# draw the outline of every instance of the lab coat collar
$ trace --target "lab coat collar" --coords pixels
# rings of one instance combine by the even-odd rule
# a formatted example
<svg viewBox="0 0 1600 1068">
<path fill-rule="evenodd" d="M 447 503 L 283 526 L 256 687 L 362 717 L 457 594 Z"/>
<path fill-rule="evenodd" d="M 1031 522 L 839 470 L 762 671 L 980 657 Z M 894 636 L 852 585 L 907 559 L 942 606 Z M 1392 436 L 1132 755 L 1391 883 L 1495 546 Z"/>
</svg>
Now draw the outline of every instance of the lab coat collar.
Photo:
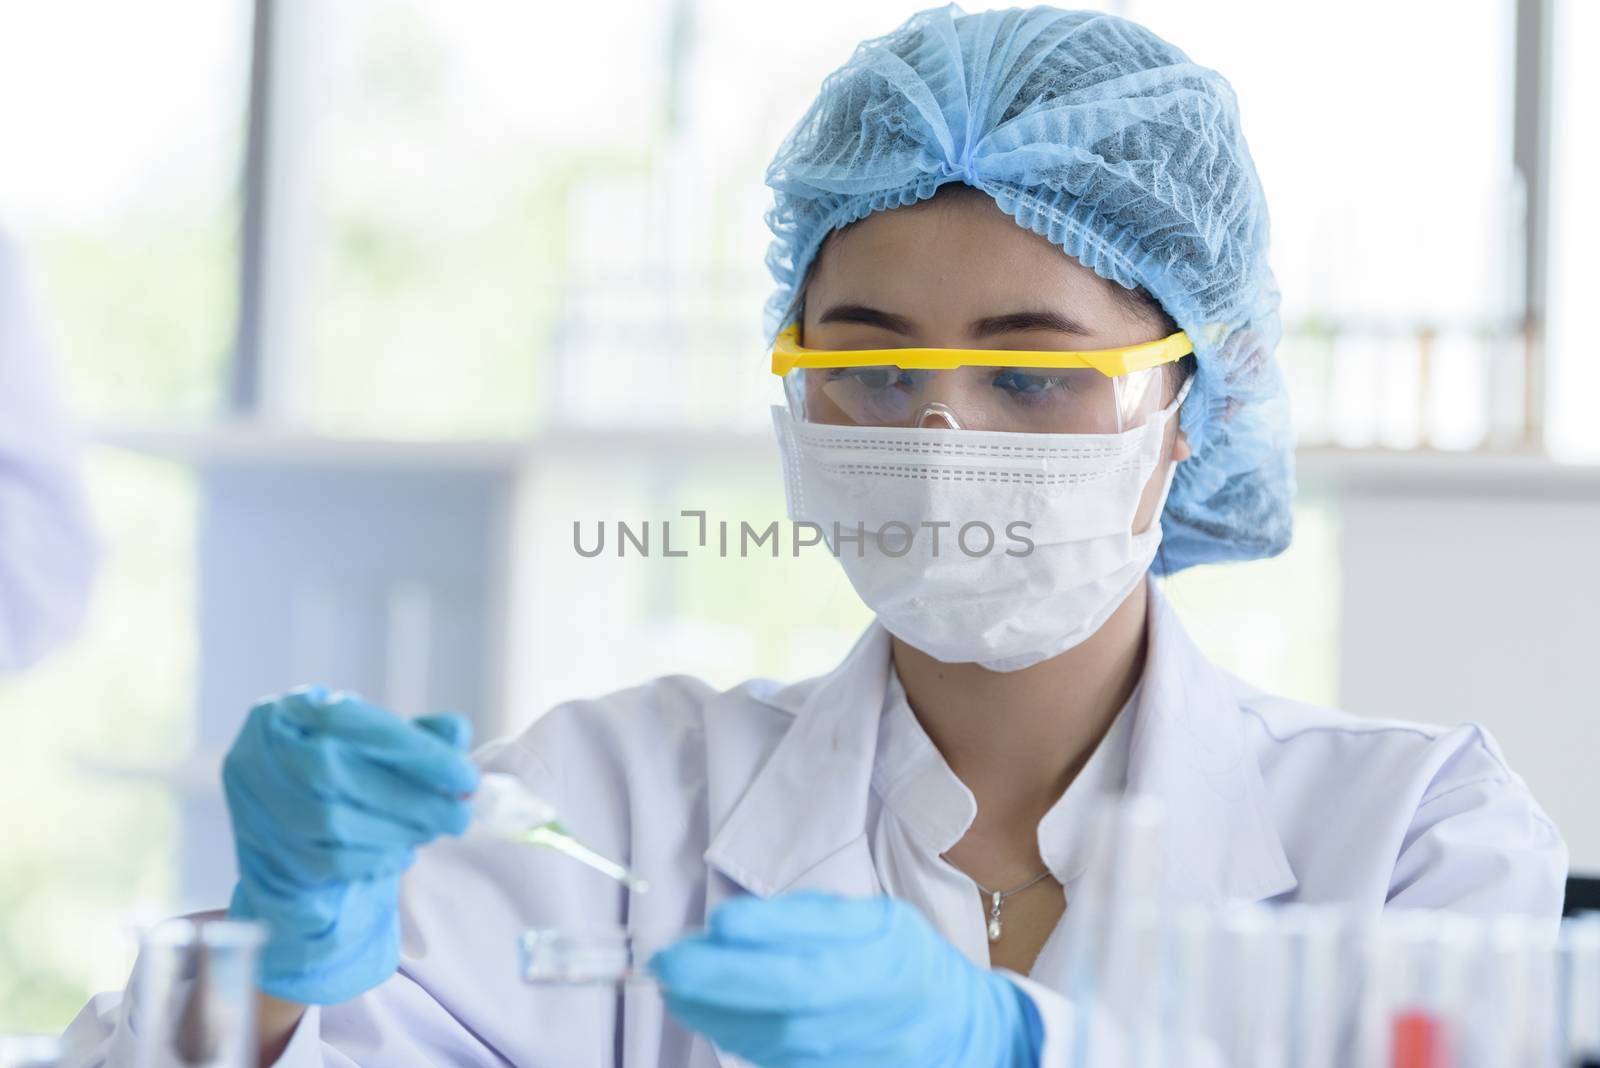
<svg viewBox="0 0 1600 1068">
<path fill-rule="evenodd" d="M 1230 678 L 1204 658 L 1153 581 L 1150 585 L 1149 650 L 1128 759 L 1128 790 L 1158 798 L 1167 816 L 1161 868 L 1169 902 L 1260 900 L 1290 891 L 1298 884 L 1270 819 L 1261 775 Z M 833 673 L 772 692 L 764 701 L 794 716 L 794 722 L 715 833 L 704 859 L 748 892 L 766 896 L 802 888 L 860 895 L 880 892 L 867 841 L 873 773 L 890 661 L 890 635 L 874 621 Z"/>
<path fill-rule="evenodd" d="M 826 676 L 785 687 L 766 698 L 766 702 L 793 715 L 794 721 L 714 837 L 705 855 L 705 860 L 751 893 L 767 896 L 790 890 L 813 889 L 865 896 L 880 891 L 866 836 L 879 721 L 889 673 L 891 647 L 888 633 L 875 621 L 861 636 L 841 664 Z"/>
</svg>

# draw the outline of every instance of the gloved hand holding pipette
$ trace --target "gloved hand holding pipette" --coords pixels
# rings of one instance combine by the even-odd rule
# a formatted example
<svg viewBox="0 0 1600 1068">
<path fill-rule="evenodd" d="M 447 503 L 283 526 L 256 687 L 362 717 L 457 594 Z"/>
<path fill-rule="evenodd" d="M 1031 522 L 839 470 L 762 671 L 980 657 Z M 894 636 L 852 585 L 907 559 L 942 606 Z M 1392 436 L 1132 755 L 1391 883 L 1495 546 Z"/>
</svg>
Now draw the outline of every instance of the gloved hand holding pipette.
<svg viewBox="0 0 1600 1068">
<path fill-rule="evenodd" d="M 224 764 L 223 783 L 234 830 L 240 875 L 229 916 L 264 921 L 271 935 L 262 955 L 262 991 L 295 1004 L 332 1004 L 355 997 L 392 976 L 399 961 L 399 877 L 413 862 L 415 848 L 441 836 L 462 834 L 475 816 L 493 834 L 562 852 L 639 892 L 647 885 L 627 869 L 578 842 L 559 822 L 556 811 L 513 776 L 479 772 L 467 756 L 471 724 L 459 715 L 443 714 L 407 721 L 350 695 L 310 687 L 255 705 Z"/>
<path fill-rule="evenodd" d="M 383 982 L 397 967 L 399 954 L 398 887 L 400 875 L 412 863 L 415 848 L 444 834 L 461 835 L 471 820 L 470 798 L 480 775 L 465 753 L 470 743 L 470 723 L 459 715 L 444 714 L 407 721 L 352 696 L 317 687 L 295 691 L 254 706 L 224 763 L 222 779 L 234 834 L 240 877 L 229 908 L 230 917 L 264 921 L 270 934 L 262 955 L 261 990 L 274 997 L 300 1004 L 330 1004 L 350 999 Z"/>
</svg>

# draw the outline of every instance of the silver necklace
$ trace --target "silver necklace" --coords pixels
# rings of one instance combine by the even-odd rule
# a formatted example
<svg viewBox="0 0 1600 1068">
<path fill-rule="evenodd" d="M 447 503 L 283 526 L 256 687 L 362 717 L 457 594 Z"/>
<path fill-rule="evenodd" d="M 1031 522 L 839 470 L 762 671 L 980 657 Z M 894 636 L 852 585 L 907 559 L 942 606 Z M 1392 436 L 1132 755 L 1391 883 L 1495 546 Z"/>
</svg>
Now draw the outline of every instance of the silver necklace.
<svg viewBox="0 0 1600 1068">
<path fill-rule="evenodd" d="M 1004 900 L 1009 897 L 1032 887 L 1051 875 L 1051 871 L 1047 870 L 1025 883 L 1012 889 L 1003 891 L 993 890 L 973 881 L 982 894 L 991 897 L 991 907 L 987 927 L 988 938 L 992 942 L 997 942 L 1002 936 L 1001 908 Z"/>
</svg>

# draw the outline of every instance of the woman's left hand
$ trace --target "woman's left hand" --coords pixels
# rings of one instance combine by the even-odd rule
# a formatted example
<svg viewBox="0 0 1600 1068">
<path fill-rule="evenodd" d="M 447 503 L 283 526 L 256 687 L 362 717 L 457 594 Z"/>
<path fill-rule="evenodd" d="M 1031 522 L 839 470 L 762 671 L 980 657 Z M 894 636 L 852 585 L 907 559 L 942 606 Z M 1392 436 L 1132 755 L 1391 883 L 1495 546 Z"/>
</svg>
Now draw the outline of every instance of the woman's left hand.
<svg viewBox="0 0 1600 1068">
<path fill-rule="evenodd" d="M 705 934 L 686 939 L 658 953 L 649 965 L 661 982 L 668 1009 L 682 1025 L 711 1039 L 718 1047 L 764 1068 L 916 1065 L 937 1068 L 1035 1068 L 1043 1037 L 1039 1014 L 1028 995 L 1004 976 L 975 966 L 946 942 L 911 905 L 886 897 L 853 899 L 809 892 L 768 899 L 741 897 L 725 903 L 712 914 Z"/>
</svg>

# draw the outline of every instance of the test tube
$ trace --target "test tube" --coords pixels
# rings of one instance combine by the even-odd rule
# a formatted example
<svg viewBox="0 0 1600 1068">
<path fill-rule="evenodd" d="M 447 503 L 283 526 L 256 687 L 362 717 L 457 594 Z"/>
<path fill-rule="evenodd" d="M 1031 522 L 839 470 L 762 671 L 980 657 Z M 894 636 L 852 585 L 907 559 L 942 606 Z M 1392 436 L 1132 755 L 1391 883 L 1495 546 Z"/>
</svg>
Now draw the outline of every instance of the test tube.
<svg viewBox="0 0 1600 1068">
<path fill-rule="evenodd" d="M 1152 904 L 1143 901 L 1124 908 L 1112 919 L 1118 928 L 1111 938 L 1115 948 L 1108 959 L 1108 973 L 1101 977 L 1102 1000 L 1107 1013 L 1121 1035 L 1123 1058 L 1130 1068 L 1159 1068 L 1172 1063 L 1164 1054 L 1162 1023 L 1163 962 L 1168 924 L 1163 913 Z"/>
<path fill-rule="evenodd" d="M 141 941 L 134 1007 L 137 1037 L 137 1068 L 252 1068 L 258 1061 L 255 1012 L 258 951 L 265 939 L 265 929 L 255 923 L 216 919 L 176 919 L 163 922 L 147 932 Z"/>
<path fill-rule="evenodd" d="M 1282 926 L 1268 909 L 1254 905 L 1239 905 L 1221 913 L 1216 950 L 1222 976 L 1231 977 L 1220 989 L 1226 994 L 1225 1018 L 1219 1024 L 1229 1064 L 1244 1068 L 1285 1068 L 1289 1063 L 1289 1019 L 1292 1002 L 1292 964 L 1290 947 Z"/>
<path fill-rule="evenodd" d="M 1563 927 L 1561 952 L 1563 999 L 1562 1026 L 1567 1068 L 1600 1068 L 1600 914 L 1591 913 L 1568 921 Z"/>
<path fill-rule="evenodd" d="M 1335 907 L 1293 903 L 1273 911 L 1273 922 L 1279 927 L 1288 959 L 1288 992 L 1284 1021 L 1288 1038 L 1285 1064 L 1297 1068 L 1332 1068 L 1343 1061 L 1339 1053 L 1347 1007 L 1354 1005 L 1354 983 L 1340 983 L 1344 975 L 1339 967 L 1340 940 L 1345 927 L 1343 913 Z"/>
<path fill-rule="evenodd" d="M 1162 1032 L 1168 1052 L 1163 1064 L 1184 1064 L 1186 1050 L 1214 1040 L 1212 963 L 1211 944 L 1215 926 L 1211 912 L 1203 906 L 1188 903 L 1175 912 L 1167 932 L 1161 993 L 1159 999 Z"/>
<path fill-rule="evenodd" d="M 1387 913 L 1375 929 L 1366 962 L 1362 1018 L 1361 1063 L 1386 1068 L 1456 1068 L 1472 1044 L 1463 1039 L 1471 1017 L 1469 967 L 1475 956 L 1477 927 L 1468 920 L 1438 912 L 1417 910 Z"/>
<path fill-rule="evenodd" d="M 1271 908 L 1252 905 L 1227 912 L 1222 933 L 1226 966 L 1221 985 L 1233 992 L 1226 1025 L 1233 1062 L 1251 1068 L 1330 1068 L 1345 1059 L 1338 1055 L 1344 1004 L 1355 991 L 1340 987 L 1338 970 L 1341 916 L 1336 908 L 1299 905 Z"/>
<path fill-rule="evenodd" d="M 1162 813 L 1159 803 L 1150 798 L 1127 796 L 1105 803 L 1095 812 L 1090 860 L 1079 889 L 1066 914 L 1068 948 L 1065 967 L 1066 993 L 1080 1001 L 1099 1000 L 1118 1013 L 1127 1006 L 1113 1003 L 1124 995 L 1121 982 L 1112 978 L 1118 974 L 1117 941 L 1127 928 L 1122 918 L 1158 904 L 1159 871 L 1158 866 Z"/>
<path fill-rule="evenodd" d="M 1557 1043 L 1555 931 L 1547 922 L 1519 916 L 1500 916 L 1489 923 L 1479 962 L 1477 1000 L 1479 1010 L 1472 1014 L 1470 1065 L 1494 1068 L 1513 1065 L 1517 1068 L 1556 1068 L 1561 1063 Z"/>
</svg>

